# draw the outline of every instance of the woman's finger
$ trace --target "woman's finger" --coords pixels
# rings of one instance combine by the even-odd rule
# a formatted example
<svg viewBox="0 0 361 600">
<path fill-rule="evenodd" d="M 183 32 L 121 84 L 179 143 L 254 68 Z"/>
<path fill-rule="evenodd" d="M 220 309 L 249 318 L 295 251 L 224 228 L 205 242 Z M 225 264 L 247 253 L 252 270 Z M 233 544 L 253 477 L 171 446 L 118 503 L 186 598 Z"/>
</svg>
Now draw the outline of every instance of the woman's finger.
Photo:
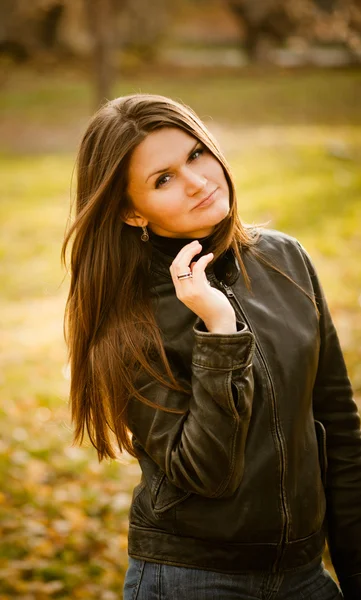
<svg viewBox="0 0 361 600">
<path fill-rule="evenodd" d="M 178 276 L 184 273 L 179 273 L 173 272 L 172 275 L 173 282 L 176 290 L 177 295 L 184 295 L 182 294 L 188 295 L 194 293 L 196 289 L 195 285 L 202 283 L 208 283 L 205 272 L 206 265 L 213 259 L 213 253 L 211 253 L 202 257 L 197 261 L 191 263 L 189 272 L 191 273 L 191 277 L 188 277 L 179 279 Z M 185 273 L 188 271 L 184 271 Z"/>
<path fill-rule="evenodd" d="M 187 244 L 178 254 L 172 263 L 170 269 L 174 274 L 178 275 L 184 272 L 189 271 L 189 266 L 192 258 L 201 252 L 202 248 L 198 241 L 196 244 L 192 242 L 191 244 Z"/>
<path fill-rule="evenodd" d="M 179 299 L 185 296 L 191 295 L 193 287 L 193 274 L 191 277 L 179 279 L 176 273 L 174 271 L 171 274 L 174 287 L 176 295 Z M 190 272 L 189 268 L 188 271 L 184 270 L 183 273 Z"/>
<path fill-rule="evenodd" d="M 214 257 L 213 253 L 209 253 L 209 254 L 203 256 L 197 261 L 193 263 L 192 273 L 194 279 L 197 279 L 202 277 L 206 278 L 205 270 L 208 265 L 212 260 Z"/>
</svg>

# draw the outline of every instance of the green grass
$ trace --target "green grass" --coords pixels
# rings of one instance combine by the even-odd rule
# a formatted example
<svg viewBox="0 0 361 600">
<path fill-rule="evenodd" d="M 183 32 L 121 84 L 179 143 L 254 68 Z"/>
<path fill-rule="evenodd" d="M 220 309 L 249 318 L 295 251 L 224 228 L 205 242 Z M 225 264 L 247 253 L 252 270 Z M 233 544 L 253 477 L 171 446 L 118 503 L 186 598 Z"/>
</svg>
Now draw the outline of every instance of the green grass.
<svg viewBox="0 0 361 600">
<path fill-rule="evenodd" d="M 285 71 L 263 71 L 255 74 L 249 71 L 240 72 L 223 69 L 207 75 L 207 69 L 203 74 L 198 71 L 166 70 L 162 74 L 121 75 L 114 84 L 112 96 L 142 92 L 163 94 L 190 104 L 202 117 L 239 125 L 281 124 L 354 125 L 361 125 L 361 71 L 357 69 L 345 71 L 300 71 L 296 73 Z M 52 73 L 41 74 L 25 71 L 15 71 L 9 74 L 0 99 L 0 110 L 4 118 L 29 120 L 41 124 L 48 123 L 54 126 L 72 124 L 93 110 L 91 89 L 84 76 L 70 71 L 63 72 L 55 69 Z"/>
<path fill-rule="evenodd" d="M 67 399 L 68 382 L 64 377 L 66 351 L 62 334 L 62 320 L 68 282 L 60 266 L 60 250 L 70 203 L 70 183 L 80 127 L 77 121 L 86 122 L 91 96 L 88 85 L 70 75 L 62 79 L 56 74 L 51 78 L 12 75 L 0 102 L 3 112 L 0 124 L 6 132 L 9 123 L 18 123 L 42 135 L 14 140 L 10 135 L 3 141 L 12 151 L 0 154 L 0 218 L 1 232 L 0 245 L 2 293 L 0 301 L 1 338 L 0 343 L 1 378 L 0 433 L 0 518 L 3 530 L 0 539 L 0 600 L 11 598 L 118 598 L 126 562 L 127 509 L 132 488 L 140 475 L 134 461 L 98 465 L 93 448 L 72 449 Z M 135 91 L 161 92 L 187 101 L 203 116 L 211 116 L 210 127 L 220 140 L 234 172 L 241 216 L 246 222 L 265 222 L 298 237 L 311 253 L 327 293 L 358 399 L 361 394 L 360 237 L 361 207 L 361 131 L 359 95 L 361 74 L 341 71 L 328 73 L 270 74 L 257 78 L 250 76 L 193 76 L 129 79 L 117 85 L 117 94 Z M 52 154 L 43 151 L 61 128 L 69 135 Z"/>
</svg>

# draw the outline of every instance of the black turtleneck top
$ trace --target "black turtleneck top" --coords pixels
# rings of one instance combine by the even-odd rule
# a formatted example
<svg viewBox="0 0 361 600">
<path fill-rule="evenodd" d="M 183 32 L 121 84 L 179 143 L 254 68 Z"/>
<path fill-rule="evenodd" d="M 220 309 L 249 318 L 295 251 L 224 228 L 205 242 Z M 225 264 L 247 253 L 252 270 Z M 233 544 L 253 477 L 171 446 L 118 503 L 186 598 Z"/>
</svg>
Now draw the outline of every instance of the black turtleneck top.
<svg viewBox="0 0 361 600">
<path fill-rule="evenodd" d="M 172 238 L 158 235 L 148 229 L 150 241 L 153 247 L 170 257 L 175 258 L 182 248 L 186 245 L 197 239 L 202 246 L 202 250 L 193 260 L 198 260 L 203 255 L 209 253 L 212 243 L 212 234 L 202 238 Z"/>
</svg>

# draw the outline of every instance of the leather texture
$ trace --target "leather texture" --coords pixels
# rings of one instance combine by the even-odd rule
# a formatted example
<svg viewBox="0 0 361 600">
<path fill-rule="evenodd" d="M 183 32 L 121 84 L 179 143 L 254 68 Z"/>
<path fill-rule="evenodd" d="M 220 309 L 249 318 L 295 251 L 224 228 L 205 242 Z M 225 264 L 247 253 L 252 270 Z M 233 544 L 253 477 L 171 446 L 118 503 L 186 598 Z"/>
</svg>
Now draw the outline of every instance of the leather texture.
<svg viewBox="0 0 361 600">
<path fill-rule="evenodd" d="M 128 404 L 128 420 L 142 471 L 142 481 L 135 489 L 130 514 L 129 555 L 144 560 L 234 573 L 262 569 L 274 572 L 301 567 L 322 554 L 327 534 L 332 560 L 347 600 L 361 597 L 361 444 L 360 421 L 338 339 L 317 274 L 306 251 L 294 238 L 273 230 L 261 230 L 256 249 L 271 263 L 289 277 L 291 281 L 260 261 L 251 250 L 244 251 L 242 257 L 251 282 L 251 291 L 247 288 L 231 249 L 206 271 L 210 283 L 225 292 L 237 313 L 237 333 L 226 335 L 209 333 L 198 317 L 176 298 L 169 270 L 172 258 L 154 249 L 152 263 L 154 309 L 170 365 L 184 392 L 168 389 L 143 374 L 136 384 L 145 397 L 163 407 L 180 409 L 184 414 L 164 412 L 133 399 Z M 319 316 L 312 301 L 300 288 L 316 299 Z"/>
</svg>

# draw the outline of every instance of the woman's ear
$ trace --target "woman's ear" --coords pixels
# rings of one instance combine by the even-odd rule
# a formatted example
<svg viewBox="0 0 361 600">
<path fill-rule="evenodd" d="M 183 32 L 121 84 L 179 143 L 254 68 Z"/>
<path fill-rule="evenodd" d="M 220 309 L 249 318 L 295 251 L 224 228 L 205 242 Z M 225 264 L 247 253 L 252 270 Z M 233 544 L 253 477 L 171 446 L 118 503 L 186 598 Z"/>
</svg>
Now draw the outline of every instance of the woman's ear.
<svg viewBox="0 0 361 600">
<path fill-rule="evenodd" d="M 131 226 L 138 227 L 143 227 L 147 226 L 148 222 L 148 220 L 141 216 L 133 212 L 128 212 L 130 213 L 127 213 L 123 220 L 127 224 Z"/>
</svg>

